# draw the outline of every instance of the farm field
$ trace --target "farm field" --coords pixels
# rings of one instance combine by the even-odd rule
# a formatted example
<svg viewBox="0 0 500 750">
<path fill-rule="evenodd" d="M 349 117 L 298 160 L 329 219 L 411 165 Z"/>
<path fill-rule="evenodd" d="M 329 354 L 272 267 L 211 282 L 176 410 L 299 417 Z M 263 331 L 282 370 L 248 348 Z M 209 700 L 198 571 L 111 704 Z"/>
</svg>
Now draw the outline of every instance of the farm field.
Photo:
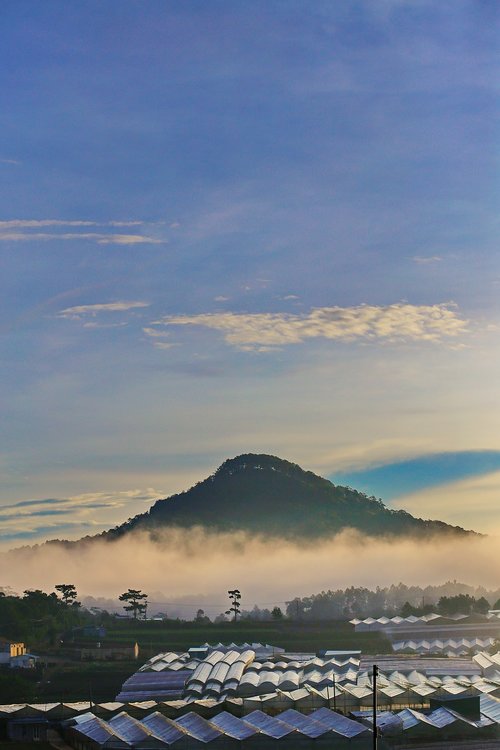
<svg viewBox="0 0 500 750">
<path fill-rule="evenodd" d="M 353 627 L 347 621 L 338 621 L 315 623 L 307 623 L 285 620 L 281 621 L 261 622 L 242 621 L 235 623 L 214 623 L 200 624 L 193 622 L 168 621 L 160 622 L 149 621 L 143 622 L 126 621 L 122 620 L 107 628 L 107 637 L 110 641 L 128 643 L 137 641 L 140 648 L 140 658 L 144 659 L 161 651 L 174 650 L 184 650 L 205 642 L 213 644 L 219 642 L 226 643 L 261 642 L 284 648 L 288 651 L 316 652 L 321 649 L 334 649 L 343 650 L 352 649 L 361 650 L 366 653 L 391 653 L 392 649 L 387 639 L 379 633 L 355 633 Z"/>
<path fill-rule="evenodd" d="M 43 679 L 36 687 L 36 700 L 41 702 L 86 700 L 101 701 L 112 700 L 119 691 L 123 682 L 153 655 L 162 651 L 175 650 L 181 651 L 203 643 L 260 642 L 282 647 L 291 652 L 316 652 L 321 649 L 360 650 L 366 653 L 391 653 L 390 643 L 378 633 L 355 634 L 351 626 L 346 622 L 316 623 L 302 623 L 287 621 L 265 622 L 246 622 L 215 624 L 200 624 L 192 622 L 170 621 L 159 622 L 147 621 L 118 621 L 106 627 L 107 632 L 106 641 L 127 644 L 138 642 L 140 650 L 138 661 L 82 662 L 65 662 L 45 671 Z"/>
</svg>

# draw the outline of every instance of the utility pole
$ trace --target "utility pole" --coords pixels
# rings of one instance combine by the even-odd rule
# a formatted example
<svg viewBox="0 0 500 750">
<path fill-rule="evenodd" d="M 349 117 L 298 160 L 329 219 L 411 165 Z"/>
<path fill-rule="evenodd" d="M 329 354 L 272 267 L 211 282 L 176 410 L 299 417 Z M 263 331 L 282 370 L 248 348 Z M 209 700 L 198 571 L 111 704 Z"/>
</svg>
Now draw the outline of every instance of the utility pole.
<svg viewBox="0 0 500 750">
<path fill-rule="evenodd" d="M 373 750 L 377 750 L 378 744 L 377 711 L 377 686 L 378 666 L 374 664 L 372 672 L 372 681 L 373 703 Z"/>
</svg>

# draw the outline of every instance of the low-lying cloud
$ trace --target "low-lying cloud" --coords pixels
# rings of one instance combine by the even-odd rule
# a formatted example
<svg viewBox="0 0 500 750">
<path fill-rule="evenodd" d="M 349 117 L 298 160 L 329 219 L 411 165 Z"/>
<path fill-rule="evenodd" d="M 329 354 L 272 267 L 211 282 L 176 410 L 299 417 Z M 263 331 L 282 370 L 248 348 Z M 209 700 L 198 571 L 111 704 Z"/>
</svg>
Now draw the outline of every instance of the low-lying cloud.
<svg viewBox="0 0 500 750">
<path fill-rule="evenodd" d="M 160 601 L 171 603 L 191 617 L 203 591 L 203 606 L 211 615 L 222 611 L 227 590 L 236 587 L 242 591 L 244 608 L 281 602 L 323 590 L 344 588 L 350 585 L 383 586 L 402 581 L 408 584 L 428 585 L 454 579 L 496 589 L 500 575 L 500 553 L 498 540 L 491 538 L 466 538 L 438 537 L 427 539 L 373 539 L 348 530 L 324 540 L 309 542 L 252 536 L 244 532 L 210 533 L 200 528 L 185 530 L 170 530 L 163 532 L 160 543 L 152 542 L 146 533 L 137 533 L 113 542 L 98 541 L 71 548 L 57 545 L 48 545 L 9 553 L 8 564 L 3 564 L 0 586 L 9 586 L 19 592 L 29 588 L 39 588 L 48 591 L 63 580 L 75 584 L 81 596 L 105 597 L 116 602 L 118 595 L 129 587 L 141 589 Z"/>
<path fill-rule="evenodd" d="M 263 351 L 286 345 L 301 343 L 309 339 L 320 338 L 338 341 L 374 340 L 390 342 L 412 341 L 437 342 L 460 336 L 467 331 L 467 322 L 461 318 L 453 304 L 417 305 L 398 303 L 385 306 L 362 305 L 349 307 L 327 307 L 315 308 L 305 314 L 271 313 L 242 313 L 226 312 L 167 316 L 151 324 L 158 326 L 199 326 L 216 330 L 223 334 L 226 343 L 239 349 Z"/>
</svg>

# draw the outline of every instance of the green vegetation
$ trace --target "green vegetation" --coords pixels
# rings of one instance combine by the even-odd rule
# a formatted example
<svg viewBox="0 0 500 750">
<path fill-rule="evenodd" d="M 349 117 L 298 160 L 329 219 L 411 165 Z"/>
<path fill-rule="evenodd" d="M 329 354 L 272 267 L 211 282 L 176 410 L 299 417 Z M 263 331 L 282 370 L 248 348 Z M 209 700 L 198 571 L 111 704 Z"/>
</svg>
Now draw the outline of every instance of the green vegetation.
<svg viewBox="0 0 500 750">
<path fill-rule="evenodd" d="M 118 597 L 119 601 L 125 602 L 123 609 L 127 612 L 131 613 L 134 619 L 137 620 L 139 616 L 146 617 L 147 607 L 147 594 L 139 590 L 129 588 L 129 589 Z"/>
<path fill-rule="evenodd" d="M 77 601 L 77 590 L 73 584 L 57 584 L 54 589 L 59 592 L 61 596 L 62 601 L 67 605 L 79 605 Z"/>
<path fill-rule="evenodd" d="M 237 589 L 232 590 L 228 590 L 228 594 L 230 602 L 230 608 L 224 613 L 227 615 L 232 615 L 234 623 L 238 618 L 241 614 L 241 592 Z"/>
<path fill-rule="evenodd" d="M 375 632 L 355 633 L 353 628 L 348 622 L 342 621 L 325 623 L 278 620 L 259 622 L 243 619 L 237 622 L 211 623 L 188 622 L 175 620 L 157 621 L 115 621 L 111 626 L 107 626 L 108 637 L 115 643 L 126 643 L 137 642 L 140 647 L 140 660 L 144 661 L 151 656 L 161 651 L 174 650 L 184 650 L 202 643 L 261 642 L 282 647 L 290 651 L 310 651 L 315 652 L 321 649 L 356 649 L 368 653 L 391 653 L 392 649 L 383 635 Z"/>
<path fill-rule="evenodd" d="M 5 670 L 0 670 L 0 704 L 4 704 L 34 701 L 36 694 L 36 686 L 35 682 L 40 674 L 30 670 L 23 670 L 21 674 L 13 674 L 9 671 Z"/>
<path fill-rule="evenodd" d="M 89 621 L 93 620 L 91 614 L 81 610 L 77 602 L 67 603 L 54 593 L 48 594 L 40 590 L 26 590 L 22 597 L 6 594 L 0 590 L 0 636 L 24 642 L 32 649 L 43 648 L 57 644 L 61 632 Z"/>
<path fill-rule="evenodd" d="M 478 599 L 467 594 L 460 594 L 452 597 L 441 597 L 438 603 L 438 611 L 445 615 L 450 615 L 459 613 L 464 614 L 475 613 L 482 614 L 486 614 L 491 606 L 484 596 Z"/>
<path fill-rule="evenodd" d="M 498 590 L 488 592 L 482 587 L 473 587 L 453 581 L 442 584 L 423 587 L 417 586 L 408 586 L 402 583 L 372 590 L 365 587 L 349 587 L 345 589 L 330 590 L 302 598 L 297 598 L 287 604 L 286 614 L 290 618 L 316 621 L 323 620 L 373 616 L 373 617 L 401 615 L 405 616 L 426 614 L 430 612 L 439 612 L 445 615 L 460 613 L 467 614 L 471 613 L 484 614 L 489 610 L 489 601 L 494 601 L 498 596 Z"/>
<path fill-rule="evenodd" d="M 421 606 L 413 606 L 407 600 L 401 609 L 400 616 L 407 617 L 411 615 L 418 616 L 434 612 L 447 616 L 458 614 L 486 614 L 491 607 L 487 599 L 483 596 L 476 598 L 470 594 L 462 593 L 452 596 L 441 596 L 435 605 L 428 604 Z"/>
<path fill-rule="evenodd" d="M 156 502 L 148 512 L 139 515 L 100 536 L 110 541 L 138 529 L 148 531 L 153 539 L 161 540 L 161 528 L 176 526 L 185 527 L 202 526 L 208 529 L 230 531 L 236 529 L 283 537 L 324 537 L 347 527 L 354 528 L 370 535 L 424 535 L 450 533 L 465 534 L 464 530 L 441 522 L 418 519 L 401 510 L 397 511 L 386 508 L 381 500 L 368 496 L 349 487 L 336 486 L 329 481 L 303 469 L 297 465 L 270 455 L 246 454 L 224 462 L 214 474 L 187 491 Z"/>
</svg>

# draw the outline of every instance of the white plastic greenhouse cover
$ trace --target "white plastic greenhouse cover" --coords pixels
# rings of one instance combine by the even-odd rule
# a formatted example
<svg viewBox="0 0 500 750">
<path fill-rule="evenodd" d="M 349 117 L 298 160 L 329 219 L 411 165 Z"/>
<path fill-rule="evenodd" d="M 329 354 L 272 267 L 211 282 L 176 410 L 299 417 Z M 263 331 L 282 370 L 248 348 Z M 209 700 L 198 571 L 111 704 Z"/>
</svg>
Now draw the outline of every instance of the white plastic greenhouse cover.
<svg viewBox="0 0 500 750">
<path fill-rule="evenodd" d="M 173 722 L 159 712 L 155 712 L 144 718 L 142 723 L 146 726 L 164 741 L 168 745 L 172 744 L 182 739 L 187 735 Z"/>
<path fill-rule="evenodd" d="M 351 738 L 364 734 L 371 734 L 371 730 L 355 721 L 324 707 L 315 711 L 309 715 L 311 719 L 318 721 L 337 733 L 345 737 Z"/>
<path fill-rule="evenodd" d="M 203 742 L 209 742 L 219 737 L 223 737 L 223 732 L 214 725 L 194 712 L 191 712 L 175 719 L 175 724 L 183 729 L 192 737 Z"/>
<path fill-rule="evenodd" d="M 243 719 L 238 718 L 227 712 L 222 712 L 213 718 L 210 722 L 226 734 L 240 741 L 259 733 L 260 730 L 250 724 Z"/>
<path fill-rule="evenodd" d="M 94 718 L 78 726 L 77 731 L 102 746 L 112 742 L 114 747 L 126 748 L 132 746 L 118 731 L 113 729 L 107 722 L 97 717 L 92 717 Z"/>
<path fill-rule="evenodd" d="M 263 733 L 275 739 L 280 739 L 296 731 L 293 727 L 277 719 L 266 714 L 259 710 L 257 710 L 245 716 L 245 721 L 258 729 Z"/>
</svg>

